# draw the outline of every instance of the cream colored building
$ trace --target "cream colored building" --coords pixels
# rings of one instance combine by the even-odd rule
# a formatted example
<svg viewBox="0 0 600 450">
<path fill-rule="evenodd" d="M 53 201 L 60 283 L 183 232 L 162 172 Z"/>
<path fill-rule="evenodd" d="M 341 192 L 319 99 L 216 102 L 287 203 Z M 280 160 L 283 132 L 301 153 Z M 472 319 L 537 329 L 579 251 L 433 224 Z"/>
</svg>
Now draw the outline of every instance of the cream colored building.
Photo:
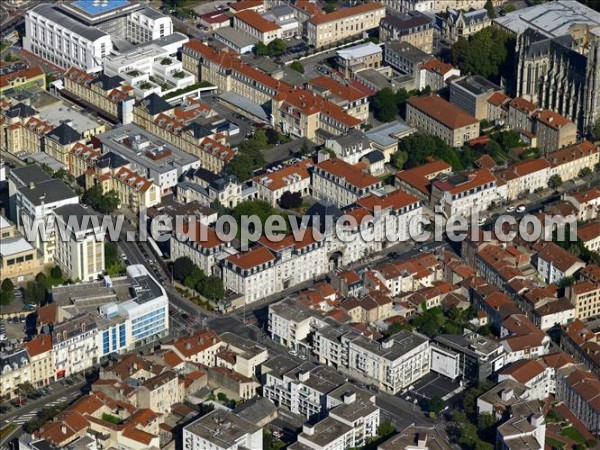
<svg viewBox="0 0 600 450">
<path fill-rule="evenodd" d="M 507 184 L 507 196 L 508 200 L 514 200 L 524 193 L 531 193 L 539 189 L 543 189 L 547 188 L 551 172 L 551 166 L 549 162 L 543 158 L 537 158 L 523 161 L 513 164 L 505 170 L 498 173 L 497 176 Z"/>
<path fill-rule="evenodd" d="M 16 349 L 5 349 L 0 355 L 0 395 L 4 398 L 15 398 L 19 393 L 18 386 L 23 383 L 31 382 L 31 366 L 28 354 L 25 348 L 20 347 Z"/>
<path fill-rule="evenodd" d="M 438 14 L 442 22 L 442 37 L 452 42 L 456 41 L 460 38 L 467 38 L 472 35 L 491 25 L 491 20 L 486 9 L 482 8 L 465 12 L 463 10 L 449 9 L 444 13 Z"/>
<path fill-rule="evenodd" d="M 283 35 L 283 31 L 281 27 L 261 16 L 258 12 L 251 10 L 245 10 L 239 12 L 233 16 L 233 28 L 240 30 L 254 37 L 258 41 L 267 44 L 276 39 L 281 39 Z"/>
<path fill-rule="evenodd" d="M 583 320 L 600 314 L 600 285 L 589 281 L 580 281 L 566 288 L 565 295 L 575 307 L 575 318 Z"/>
<path fill-rule="evenodd" d="M 382 66 L 383 58 L 383 52 L 381 46 L 375 44 L 371 42 L 368 42 L 349 47 L 346 47 L 336 51 L 336 62 L 340 71 L 347 77 L 351 77 L 354 73 L 363 69 L 371 68 L 376 69 Z"/>
<path fill-rule="evenodd" d="M 174 371 L 166 371 L 159 375 L 144 381 L 137 389 L 137 406 L 140 408 L 147 408 L 157 413 L 166 415 L 170 413 L 173 404 L 182 402 L 185 396 L 184 380 L 179 377 Z"/>
<path fill-rule="evenodd" d="M 161 349 L 172 350 L 182 360 L 204 365 L 210 367 L 214 367 L 216 363 L 216 355 L 224 344 L 213 330 L 200 330 L 188 336 L 182 336 L 174 340 L 161 345 Z"/>
<path fill-rule="evenodd" d="M 54 210 L 56 231 L 55 235 L 56 243 L 55 260 L 71 280 L 92 281 L 103 275 L 105 269 L 104 252 L 104 235 L 101 225 L 101 218 L 78 204 L 62 206 Z"/>
<path fill-rule="evenodd" d="M 43 261 L 37 250 L 22 236 L 17 231 L 15 226 L 9 222 L 2 216 L 0 216 L 0 232 L 1 236 L 0 255 L 0 271 L 2 278 L 9 278 L 16 282 L 20 282 L 31 279 L 41 271 L 43 267 Z"/>
<path fill-rule="evenodd" d="M 433 50 L 433 41 L 434 29 L 433 20 L 429 17 L 417 11 L 413 11 L 402 15 L 388 15 L 381 20 L 379 28 L 380 38 L 380 42 L 386 42 L 394 40 L 398 40 L 402 42 L 407 42 L 426 53 L 432 54 Z"/>
<path fill-rule="evenodd" d="M 53 360 L 54 356 L 51 334 L 40 334 L 35 336 L 32 340 L 25 343 L 24 344 L 30 359 L 31 383 L 35 386 L 43 386 L 48 384 L 54 380 L 54 364 Z"/>
<path fill-rule="evenodd" d="M 306 22 L 306 30 L 308 42 L 316 48 L 320 48 L 329 45 L 336 44 L 350 38 L 359 38 L 366 32 L 374 28 L 379 27 L 380 20 L 386 16 L 386 8 L 381 3 L 371 2 L 351 7 L 338 10 L 329 14 L 314 16 Z"/>
<path fill-rule="evenodd" d="M 480 133 L 480 127 L 479 120 L 474 117 L 469 115 L 440 97 L 436 96 L 428 97 L 413 97 L 407 101 L 407 123 L 412 126 L 416 127 L 425 132 L 437 136 L 449 145 L 459 147 L 469 140 L 478 137 Z"/>
<path fill-rule="evenodd" d="M 310 185 L 310 179 L 309 168 L 312 164 L 312 160 L 308 159 L 283 168 L 279 170 L 258 176 L 252 179 L 252 185 L 257 189 L 259 198 L 269 203 L 273 206 L 277 205 L 282 196 L 285 192 L 298 193 L 303 197 L 309 195 Z"/>
<path fill-rule="evenodd" d="M 551 175 L 559 175 L 563 181 L 577 179 L 582 169 L 587 168 L 594 171 L 596 166 L 600 161 L 600 148 L 591 142 L 586 140 L 582 142 L 565 147 L 560 150 L 551 153 L 546 157 L 552 166 Z"/>
<path fill-rule="evenodd" d="M 577 226 L 577 234 L 578 238 L 582 241 L 583 245 L 589 250 L 593 252 L 600 252 L 600 222 L 593 222 L 588 224 Z"/>
</svg>

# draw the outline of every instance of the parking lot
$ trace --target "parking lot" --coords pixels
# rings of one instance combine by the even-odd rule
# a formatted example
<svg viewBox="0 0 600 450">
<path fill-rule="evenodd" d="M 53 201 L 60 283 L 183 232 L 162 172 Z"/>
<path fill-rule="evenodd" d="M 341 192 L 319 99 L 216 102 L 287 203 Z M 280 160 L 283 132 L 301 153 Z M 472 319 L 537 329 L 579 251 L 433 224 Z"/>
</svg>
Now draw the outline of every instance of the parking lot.
<svg viewBox="0 0 600 450">
<path fill-rule="evenodd" d="M 454 395 L 453 392 L 460 388 L 460 383 L 433 372 L 431 372 L 415 383 L 407 394 L 402 395 L 402 398 L 411 401 L 429 400 L 435 397 L 446 398 L 450 398 Z"/>
</svg>

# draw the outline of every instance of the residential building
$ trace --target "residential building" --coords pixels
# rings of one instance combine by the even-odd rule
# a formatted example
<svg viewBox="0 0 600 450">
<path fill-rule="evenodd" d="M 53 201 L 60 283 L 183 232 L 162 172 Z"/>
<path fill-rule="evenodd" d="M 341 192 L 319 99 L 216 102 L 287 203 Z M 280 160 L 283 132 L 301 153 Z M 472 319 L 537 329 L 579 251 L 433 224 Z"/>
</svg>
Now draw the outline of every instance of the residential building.
<svg viewBox="0 0 600 450">
<path fill-rule="evenodd" d="M 597 376 L 591 373 L 580 370 L 570 371 L 567 370 L 558 372 L 557 379 L 556 398 L 564 403 L 575 415 L 591 432 L 596 433 L 600 430 L 600 408 L 598 404 L 600 397 L 600 381 Z"/>
<path fill-rule="evenodd" d="M 279 94 L 274 98 L 272 103 L 274 124 L 284 133 L 297 138 L 307 138 L 318 142 L 323 140 L 317 130 L 322 130 L 333 135 L 338 135 L 346 133 L 353 129 L 357 129 L 365 120 L 354 117 L 346 110 L 332 101 L 319 96 L 308 90 L 300 89 L 292 92 Z M 361 108 L 364 110 L 366 104 Z"/>
<path fill-rule="evenodd" d="M 546 425 L 542 409 L 537 401 L 533 400 L 529 401 L 519 402 L 510 406 L 510 418 L 499 426 L 496 430 L 496 441 L 499 448 L 507 449 L 525 446 L 530 449 L 543 450 L 545 447 Z"/>
<path fill-rule="evenodd" d="M 237 450 L 262 448 L 263 434 L 262 428 L 245 419 L 224 409 L 217 409 L 204 416 L 188 425 L 183 428 L 183 450 L 197 450 L 208 448 L 219 450 Z"/>
<path fill-rule="evenodd" d="M 591 251 L 596 252 L 600 252 L 600 222 L 594 222 L 578 227 L 577 232 L 578 239 L 582 240 L 584 247 Z"/>
<path fill-rule="evenodd" d="M 566 290 L 565 295 L 575 307 L 575 318 L 583 320 L 600 314 L 600 285 L 586 280 L 584 280 L 567 287 Z"/>
<path fill-rule="evenodd" d="M 448 438 L 442 431 L 434 427 L 428 427 L 411 425 L 377 446 L 377 450 L 416 449 L 423 450 L 427 449 L 448 450 L 452 448 Z"/>
<path fill-rule="evenodd" d="M 280 302 L 269 305 L 268 316 L 268 330 L 273 341 L 295 351 L 304 350 L 310 352 L 309 336 L 318 328 L 325 326 L 324 318 L 312 310 L 299 304 L 294 299 L 285 299 Z"/>
<path fill-rule="evenodd" d="M 385 44 L 384 62 L 389 65 L 403 74 L 408 75 L 413 79 L 418 79 L 421 64 L 429 60 L 431 56 L 409 43 L 404 41 L 392 41 Z"/>
<path fill-rule="evenodd" d="M 329 200 L 338 206 L 346 206 L 382 187 L 382 182 L 377 178 L 363 172 L 358 168 L 336 158 L 327 160 L 316 165 L 312 168 L 311 193 L 317 198 Z"/>
<path fill-rule="evenodd" d="M 493 94 L 503 91 L 500 87 L 478 75 L 470 75 L 455 80 L 450 83 L 450 102 L 468 114 L 480 120 L 484 119 L 488 119 L 488 101 Z"/>
<path fill-rule="evenodd" d="M 577 143 L 577 128 L 575 124 L 561 115 L 549 110 L 542 110 L 536 115 L 535 132 L 537 139 L 537 147 L 545 153 L 553 152 L 562 148 Z"/>
<path fill-rule="evenodd" d="M 420 65 L 418 89 L 422 90 L 429 86 L 432 91 L 439 91 L 447 86 L 450 79 L 461 75 L 460 70 L 449 64 L 437 59 L 430 59 Z"/>
<path fill-rule="evenodd" d="M 577 211 L 577 220 L 584 221 L 596 219 L 600 212 L 600 189 L 594 188 L 575 192 L 564 196 L 565 200 L 573 204 Z"/>
<path fill-rule="evenodd" d="M 579 269 L 585 267 L 585 263 L 566 250 L 551 242 L 541 242 L 533 245 L 533 250 L 538 253 L 534 256 L 537 262 L 536 269 L 545 282 L 550 283 L 560 283 L 560 281 L 568 277 L 572 277 Z"/>
<path fill-rule="evenodd" d="M 505 352 L 506 356 L 505 360 L 507 364 L 526 358 L 536 358 L 549 353 L 551 339 L 545 332 L 535 325 L 525 316 L 521 314 L 514 314 L 505 319 L 502 323 L 500 332 L 501 342 Z"/>
<path fill-rule="evenodd" d="M 513 380 L 522 384 L 528 388 L 527 398 L 543 401 L 550 395 L 548 379 L 548 375 L 543 360 L 529 359 L 524 359 L 515 362 L 504 368 L 497 374 L 497 379 L 499 383 L 508 379 Z"/>
<path fill-rule="evenodd" d="M 231 332 L 226 332 L 219 335 L 225 345 L 221 351 L 217 354 L 216 361 L 216 365 L 226 367 L 243 376 L 250 379 L 256 377 L 259 367 L 268 360 L 268 353 L 265 347 L 251 340 L 243 338 Z"/>
<path fill-rule="evenodd" d="M 254 37 L 240 29 L 236 29 L 228 26 L 221 27 L 216 30 L 213 35 L 215 40 L 225 45 L 239 54 L 250 54 L 255 46 Z M 226 16 L 229 21 L 230 19 Z"/>
<path fill-rule="evenodd" d="M 361 158 L 374 150 L 371 140 L 361 131 L 353 129 L 346 134 L 334 137 L 330 137 L 325 140 L 325 147 L 332 150 L 337 156 L 339 158 L 349 164 L 354 165 L 358 164 Z"/>
<path fill-rule="evenodd" d="M 380 3 L 373 2 L 337 10 L 332 13 L 323 15 L 315 15 L 306 22 L 306 34 L 309 44 L 317 48 L 338 43 L 349 38 L 359 38 L 366 32 L 379 26 L 379 22 L 386 14 L 385 6 Z"/>
<path fill-rule="evenodd" d="M 41 270 L 43 266 L 43 260 L 37 249 L 36 249 L 22 236 L 17 232 L 16 227 L 7 220 L 4 216 L 0 216 L 0 235 L 2 239 L 2 244 L 0 248 L 0 270 L 4 278 L 9 278 L 18 283 L 34 278 Z"/>
<path fill-rule="evenodd" d="M 335 60 L 339 70 L 347 77 L 351 77 L 355 73 L 363 69 L 370 68 L 376 69 L 381 67 L 383 59 L 383 52 L 382 47 L 371 42 L 368 42 L 363 44 L 347 47 L 336 51 L 336 55 Z"/>
<path fill-rule="evenodd" d="M 173 351 L 177 356 L 183 360 L 197 364 L 201 364 L 208 367 L 212 367 L 216 366 L 216 356 L 224 344 L 216 333 L 211 330 L 200 330 L 188 336 L 183 336 L 161 345 L 161 349 Z"/>
<path fill-rule="evenodd" d="M 255 11 L 251 10 L 244 10 L 237 13 L 233 16 L 233 28 L 240 30 L 252 36 L 255 40 L 264 44 L 268 44 L 275 39 L 281 39 L 283 36 L 283 31 L 281 27 L 275 23 L 268 20 Z"/>
<path fill-rule="evenodd" d="M 33 231 L 33 235 L 27 236 L 34 247 L 40 251 L 44 263 L 51 263 L 55 260 L 56 244 L 56 229 L 54 225 L 54 217 L 53 210 L 62 206 L 75 204 L 79 204 L 79 197 L 61 180 L 52 178 L 38 166 L 34 165 L 12 170 L 9 179 L 9 196 L 13 199 L 10 203 L 15 205 L 15 216 L 18 229 L 22 232 L 29 230 Z"/>
<path fill-rule="evenodd" d="M 550 164 L 545 158 L 537 158 L 518 162 L 511 165 L 506 169 L 498 173 L 497 177 L 505 182 L 507 187 L 507 200 L 515 200 L 524 193 L 531 193 L 541 189 L 546 189 L 548 185 L 548 181 L 551 175 L 552 169 Z"/>
<path fill-rule="evenodd" d="M 101 224 L 100 217 L 78 204 L 60 206 L 53 211 L 57 227 L 55 259 L 67 277 L 74 280 L 92 281 L 103 275 L 105 270 L 104 245 L 104 234 Z"/>
<path fill-rule="evenodd" d="M 455 42 L 459 39 L 468 37 L 491 25 L 491 21 L 487 9 L 459 10 L 450 8 L 447 11 L 436 14 L 436 20 L 440 23 L 441 31 L 441 36 L 445 39 L 451 42 Z"/>
<path fill-rule="evenodd" d="M 45 135 L 45 146 L 44 151 L 49 155 L 64 165 L 68 165 L 68 156 L 70 152 L 77 143 L 82 143 L 82 136 L 74 129 L 66 123 L 62 124 Z"/>
<path fill-rule="evenodd" d="M 168 370 L 156 376 L 143 381 L 138 387 L 137 398 L 137 407 L 149 409 L 158 414 L 169 414 L 172 409 L 172 405 L 183 401 L 185 396 L 184 381 L 175 372 Z"/>
<path fill-rule="evenodd" d="M 434 12 L 445 11 L 450 8 L 451 9 L 461 10 L 478 9 L 483 8 L 485 4 L 485 0 L 439 0 L 435 1 L 431 0 L 385 0 L 381 3 L 385 4 L 390 9 L 400 12 L 418 11 L 423 12 Z M 494 5 L 497 6 L 501 3 L 497 0 L 493 0 Z"/>
<path fill-rule="evenodd" d="M 19 394 L 18 388 L 19 384 L 31 381 L 31 375 L 30 359 L 25 348 L 21 347 L 7 347 L 0 354 L 0 389 L 2 397 L 12 398 Z"/>
<path fill-rule="evenodd" d="M 191 169 L 199 168 L 199 158 L 169 144 L 135 124 L 128 124 L 101 134 L 96 137 L 101 144 L 103 153 L 111 151 L 132 162 L 132 168 L 140 175 L 153 181 L 161 189 L 161 195 L 169 194 L 177 183 L 180 176 Z"/>
<path fill-rule="evenodd" d="M 284 193 L 297 193 L 304 197 L 309 194 L 310 186 L 310 175 L 309 170 L 313 163 L 309 158 L 298 163 L 293 164 L 278 170 L 258 176 L 252 179 L 252 185 L 257 189 L 259 198 L 269 203 L 273 206 L 276 206 Z"/>
<path fill-rule="evenodd" d="M 314 352 L 319 358 L 321 363 L 334 366 L 338 370 L 358 376 L 366 382 L 374 384 L 384 391 L 394 394 L 403 391 L 430 371 L 430 364 L 431 350 L 428 339 L 421 335 L 404 331 L 399 332 L 380 342 L 373 341 L 353 331 L 346 331 L 342 328 L 333 334 L 330 326 L 316 331 L 313 338 L 315 343 Z"/>
<path fill-rule="evenodd" d="M 53 372 L 54 379 L 66 378 L 70 376 L 84 371 L 99 363 L 100 353 L 98 346 L 98 329 L 97 324 L 93 316 L 89 313 L 80 313 L 68 318 L 69 320 L 55 325 L 52 331 L 53 352 L 54 356 L 53 361 L 54 365 Z"/>
<path fill-rule="evenodd" d="M 342 107 L 348 114 L 362 121 L 366 121 L 369 116 L 369 94 L 357 88 L 350 82 L 344 80 L 340 81 L 328 76 L 323 75 L 310 80 L 308 87 L 310 90 Z"/>
<path fill-rule="evenodd" d="M 395 185 L 412 194 L 424 200 L 429 200 L 431 193 L 431 183 L 440 175 L 447 174 L 451 174 L 453 168 L 448 164 L 441 160 L 435 160 L 417 167 L 400 171 L 395 176 Z"/>
<path fill-rule="evenodd" d="M 291 5 L 285 4 L 280 4 L 271 7 L 266 13 L 262 14 L 262 17 L 274 23 L 280 27 L 282 31 L 282 38 L 287 39 L 294 37 L 299 37 L 301 30 L 298 18 L 296 16 L 296 10 Z"/>
<path fill-rule="evenodd" d="M 600 161 L 600 148 L 591 142 L 586 140 L 579 143 L 568 146 L 548 154 L 547 158 L 552 166 L 551 175 L 559 175 L 563 181 L 577 179 L 582 169 L 589 169 L 594 171 L 596 166 Z"/>
<path fill-rule="evenodd" d="M 33 153 L 39 153 L 43 151 L 44 147 L 44 136 L 55 128 L 52 125 L 40 119 L 37 111 L 33 108 L 21 102 L 14 104 L 6 101 L 0 103 L 0 146 L 6 151 L 15 154 L 20 152 Z"/>
<path fill-rule="evenodd" d="M 583 365 L 597 376 L 600 374 L 600 342 L 597 334 L 592 331 L 591 326 L 584 324 L 581 319 L 577 319 L 561 328 L 560 339 L 560 346 L 566 353 L 572 355 L 575 360 Z"/>
<path fill-rule="evenodd" d="M 453 378 L 460 376 L 464 381 L 476 383 L 483 381 L 502 368 L 505 364 L 505 357 L 504 350 L 501 344 L 491 339 L 476 333 L 469 333 L 461 336 L 448 334 L 436 336 L 431 346 L 431 370 Z"/>
<path fill-rule="evenodd" d="M 137 3 L 110 1 L 101 9 L 82 0 L 68 5 L 39 5 L 26 13 L 26 31 L 23 45 L 25 49 L 46 60 L 64 69 L 74 66 L 85 70 L 96 71 L 101 68 L 102 60 L 114 50 L 113 40 L 124 39 L 136 44 L 146 42 L 173 34 L 172 20 L 154 10 Z"/>
<path fill-rule="evenodd" d="M 24 343 L 29 358 L 31 375 L 30 379 L 33 386 L 44 386 L 50 383 L 54 378 L 54 370 L 53 361 L 54 355 L 52 341 L 52 336 L 49 334 L 40 334 L 35 336 L 29 341 Z"/>
<path fill-rule="evenodd" d="M 208 29 L 213 32 L 221 28 L 225 27 L 229 27 L 231 22 L 231 18 L 227 15 L 220 11 L 210 11 L 198 16 L 200 24 Z"/>
<path fill-rule="evenodd" d="M 433 29 L 434 31 L 433 21 L 430 17 L 417 11 L 412 11 L 407 13 L 395 15 L 389 15 L 380 20 L 379 33 L 380 40 L 384 43 L 397 40 L 408 43 L 426 53 L 431 54 L 433 51 Z"/>
<path fill-rule="evenodd" d="M 243 201 L 243 196 L 242 185 L 236 177 L 229 175 L 217 175 L 211 171 L 199 168 L 187 173 L 186 178 L 177 185 L 177 194 L 178 200 L 182 203 L 187 203 L 195 200 L 207 206 L 216 201 L 229 208 L 234 208 L 239 202 Z"/>
<path fill-rule="evenodd" d="M 0 75 L 0 93 L 4 94 L 6 91 L 14 89 L 26 89 L 34 87 L 40 88 L 42 90 L 46 90 L 46 78 L 44 72 L 40 66 L 32 66 L 23 69 L 14 71 Z"/>
<path fill-rule="evenodd" d="M 464 112 L 455 106 L 440 97 L 434 96 L 429 97 L 413 97 L 407 101 L 407 123 L 420 129 L 425 132 L 438 136 L 449 145 L 456 147 L 460 147 L 468 140 L 478 137 L 480 132 L 478 119 Z"/>
<path fill-rule="evenodd" d="M 463 172 L 455 174 L 435 180 L 431 185 L 431 204 L 439 208 L 442 213 L 449 217 L 456 215 L 460 215 L 466 217 L 473 215 L 480 215 L 488 210 L 491 204 L 499 200 L 500 197 L 497 188 L 497 181 L 493 174 L 487 169 L 479 169 L 479 170 Z"/>
</svg>

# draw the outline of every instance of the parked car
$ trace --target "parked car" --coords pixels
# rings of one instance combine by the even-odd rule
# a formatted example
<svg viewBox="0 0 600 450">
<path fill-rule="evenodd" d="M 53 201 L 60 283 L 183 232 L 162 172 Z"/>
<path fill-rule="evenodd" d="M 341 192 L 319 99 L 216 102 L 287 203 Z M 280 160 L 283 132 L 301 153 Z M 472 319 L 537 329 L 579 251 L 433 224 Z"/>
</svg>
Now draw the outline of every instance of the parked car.
<svg viewBox="0 0 600 450">
<path fill-rule="evenodd" d="M 525 211 L 526 210 L 526 206 L 524 205 L 520 205 L 516 208 L 516 212 L 521 213 Z"/>
<path fill-rule="evenodd" d="M 510 212 L 508 213 L 515 211 L 516 207 L 514 205 L 510 205 L 506 208 L 506 212 Z"/>
</svg>

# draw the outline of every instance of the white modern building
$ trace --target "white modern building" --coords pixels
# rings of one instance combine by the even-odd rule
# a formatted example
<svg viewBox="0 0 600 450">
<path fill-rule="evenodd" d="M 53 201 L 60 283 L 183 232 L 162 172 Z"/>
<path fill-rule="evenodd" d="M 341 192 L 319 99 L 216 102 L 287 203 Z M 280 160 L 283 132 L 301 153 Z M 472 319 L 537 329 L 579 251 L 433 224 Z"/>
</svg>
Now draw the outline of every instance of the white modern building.
<svg viewBox="0 0 600 450">
<path fill-rule="evenodd" d="M 102 60 L 117 48 L 121 48 L 124 40 L 126 45 L 148 42 L 172 34 L 173 26 L 170 18 L 138 3 L 125 0 L 81 0 L 68 4 L 48 4 L 42 3 L 27 11 L 25 18 L 26 31 L 23 43 L 24 49 L 64 69 L 74 66 L 91 71 L 99 71 L 102 66 Z"/>
<path fill-rule="evenodd" d="M 262 448 L 263 442 L 263 432 L 262 428 L 239 416 L 230 412 L 225 409 L 216 409 L 188 425 L 183 428 L 183 450 L 203 450 L 207 449 L 216 450 L 233 450 L 256 449 Z"/>
<path fill-rule="evenodd" d="M 71 204 L 54 209 L 56 231 L 55 235 L 56 243 L 55 259 L 68 277 L 74 280 L 91 281 L 101 276 L 105 270 L 104 247 L 104 235 L 101 224 L 101 217 L 91 213 L 79 204 Z"/>
</svg>

